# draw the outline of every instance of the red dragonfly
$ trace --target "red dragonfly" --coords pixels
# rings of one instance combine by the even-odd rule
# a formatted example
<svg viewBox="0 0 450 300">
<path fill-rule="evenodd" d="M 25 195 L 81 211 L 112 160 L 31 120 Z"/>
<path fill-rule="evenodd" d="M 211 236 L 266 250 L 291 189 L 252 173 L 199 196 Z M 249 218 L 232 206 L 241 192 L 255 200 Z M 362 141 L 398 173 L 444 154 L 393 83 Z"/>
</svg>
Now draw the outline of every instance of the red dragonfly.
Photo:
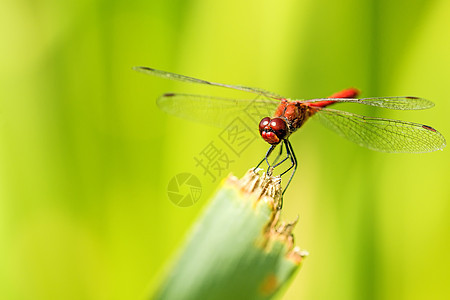
<svg viewBox="0 0 450 300">
<path fill-rule="evenodd" d="M 348 112 L 327 108 L 330 104 L 339 103 L 356 103 L 397 110 L 414 110 L 431 108 L 435 105 L 429 100 L 416 97 L 394 97 L 356 98 L 359 91 L 353 88 L 344 90 L 329 97 L 309 100 L 292 100 L 262 89 L 243 86 L 217 83 L 145 67 L 134 67 L 135 70 L 143 73 L 173 80 L 223 87 L 256 94 L 262 96 L 261 99 L 246 100 L 242 99 L 231 99 L 199 95 L 168 93 L 162 95 L 157 101 L 158 106 L 165 112 L 190 120 L 201 122 L 222 127 L 229 125 L 232 120 L 238 116 L 249 116 L 255 123 L 259 121 L 259 132 L 263 139 L 271 145 L 264 158 L 255 169 L 265 160 L 269 167 L 267 172 L 271 173 L 273 169 L 290 158 L 291 166 L 280 175 L 284 174 L 293 168 L 290 178 L 283 192 L 285 192 L 297 168 L 297 161 L 289 139 L 290 135 L 303 125 L 307 119 L 314 115 L 328 127 L 342 136 L 359 145 L 376 151 L 387 152 L 419 153 L 430 152 L 443 149 L 446 145 L 444 137 L 435 129 L 429 126 L 415 123 L 389 119 L 363 116 Z M 268 158 L 278 144 L 281 144 L 280 152 L 271 165 Z M 286 149 L 286 157 L 278 162 L 283 153 L 283 143 Z M 269 113 L 274 116 L 268 118 Z"/>
</svg>

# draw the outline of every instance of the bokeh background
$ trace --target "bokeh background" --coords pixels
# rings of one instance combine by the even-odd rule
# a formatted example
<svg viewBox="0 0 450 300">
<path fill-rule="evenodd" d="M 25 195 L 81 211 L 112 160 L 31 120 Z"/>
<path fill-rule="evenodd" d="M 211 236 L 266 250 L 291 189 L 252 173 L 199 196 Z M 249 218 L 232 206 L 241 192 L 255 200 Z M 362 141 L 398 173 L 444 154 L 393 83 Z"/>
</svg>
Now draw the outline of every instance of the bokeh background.
<svg viewBox="0 0 450 300">
<path fill-rule="evenodd" d="M 423 0 L 401 1 L 384 0 L 224 1 L 195 0 L 145 1 L 110 1 L 2 0 L 0 8 L 0 299 L 144 299 L 158 280 L 192 224 L 220 182 L 220 178 L 213 182 L 195 163 L 194 159 L 211 141 L 225 149 L 219 138 L 220 130 L 168 116 L 157 108 L 155 100 L 161 93 L 171 91 L 230 96 L 249 98 L 247 94 L 165 80 L 144 75 L 131 70 L 134 65 L 144 65 L 219 82 L 260 87 L 294 98 L 324 97 L 350 86 L 361 88 L 364 96 L 416 95 L 436 102 L 436 108 L 425 111 L 401 112 L 346 106 L 351 111 L 418 122 L 433 126 L 450 139 L 449 102 L 450 58 L 450 2 Z M 301 165 L 286 196 L 282 217 L 289 220 L 300 214 L 300 221 L 295 231 L 297 244 L 311 253 L 285 293 L 282 299 L 447 299 L 450 292 L 450 150 L 425 154 L 385 154 L 359 148 L 311 120 L 291 140 Z M 182 171 L 196 175 L 202 183 L 202 197 L 195 205 L 182 209 L 169 201 L 166 192 L 168 181 Z M 258 138 L 241 156 L 235 156 L 221 179 L 229 172 L 241 176 L 263 156 L 268 146 Z"/>
</svg>

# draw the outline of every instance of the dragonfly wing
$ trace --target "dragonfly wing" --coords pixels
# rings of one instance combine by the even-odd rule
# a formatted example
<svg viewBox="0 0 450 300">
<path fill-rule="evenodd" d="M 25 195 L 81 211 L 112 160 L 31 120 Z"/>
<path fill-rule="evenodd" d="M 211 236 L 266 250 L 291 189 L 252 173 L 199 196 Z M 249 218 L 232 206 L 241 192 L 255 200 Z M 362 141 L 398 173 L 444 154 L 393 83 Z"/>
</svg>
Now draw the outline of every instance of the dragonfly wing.
<svg viewBox="0 0 450 300">
<path fill-rule="evenodd" d="M 425 125 L 403 121 L 361 116 L 356 114 L 330 109 L 322 108 L 317 113 L 317 117 L 329 128 L 351 141 L 361 146 L 374 150 L 384 152 L 413 153 L 419 153 L 430 152 L 442 149 L 446 146 L 446 142 L 444 138 L 438 131 L 431 127 Z"/>
<path fill-rule="evenodd" d="M 246 100 L 240 99 L 231 99 L 198 95 L 169 93 L 163 95 L 157 99 L 157 103 L 161 110 L 178 117 L 222 128 L 226 127 L 235 119 L 239 117 L 248 122 L 250 126 L 258 124 L 262 118 L 273 115 L 279 103 L 278 101 L 263 99 Z"/>
<path fill-rule="evenodd" d="M 434 103 L 426 99 L 417 97 L 378 97 L 374 98 L 362 98 L 358 99 L 350 98 L 331 98 L 315 99 L 300 101 L 303 103 L 311 103 L 325 101 L 333 100 L 337 103 L 358 103 L 373 106 L 391 109 L 400 110 L 414 110 L 425 109 L 433 107 Z"/>
<path fill-rule="evenodd" d="M 147 74 L 163 78 L 180 81 L 192 83 L 204 84 L 208 85 L 224 87 L 237 90 L 263 95 L 270 98 L 278 99 L 282 99 L 283 97 L 275 93 L 262 89 L 237 85 L 232 85 L 212 82 L 204 80 L 191 77 L 169 72 L 158 70 L 152 68 L 146 67 L 133 67 L 134 70 Z"/>
</svg>

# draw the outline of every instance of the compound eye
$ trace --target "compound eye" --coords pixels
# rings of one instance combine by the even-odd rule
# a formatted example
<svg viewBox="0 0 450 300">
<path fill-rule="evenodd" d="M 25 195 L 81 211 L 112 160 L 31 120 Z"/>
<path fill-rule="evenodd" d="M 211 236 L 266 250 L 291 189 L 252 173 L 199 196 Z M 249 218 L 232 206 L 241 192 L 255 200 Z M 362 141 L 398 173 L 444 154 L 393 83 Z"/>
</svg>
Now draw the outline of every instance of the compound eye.
<svg viewBox="0 0 450 300">
<path fill-rule="evenodd" d="M 283 119 L 279 118 L 272 118 L 274 119 L 270 120 L 270 126 L 271 128 L 279 139 L 281 140 L 285 138 L 287 134 L 287 125 L 285 121 Z"/>
<path fill-rule="evenodd" d="M 262 119 L 259 124 L 259 128 L 260 134 L 264 129 L 264 128 L 268 125 L 270 121 L 270 117 L 266 117 Z"/>
</svg>

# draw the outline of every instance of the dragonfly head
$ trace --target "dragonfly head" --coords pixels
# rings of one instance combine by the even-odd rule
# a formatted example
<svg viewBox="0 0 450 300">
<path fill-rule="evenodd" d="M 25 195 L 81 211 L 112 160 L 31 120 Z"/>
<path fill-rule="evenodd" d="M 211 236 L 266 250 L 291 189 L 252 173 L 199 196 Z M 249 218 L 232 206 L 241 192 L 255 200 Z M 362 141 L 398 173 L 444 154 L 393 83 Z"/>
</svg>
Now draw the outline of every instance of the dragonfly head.
<svg viewBox="0 0 450 300">
<path fill-rule="evenodd" d="M 261 120 L 259 124 L 259 128 L 260 134 L 264 140 L 270 144 L 275 145 L 280 143 L 287 136 L 288 132 L 288 126 L 285 120 L 277 117 L 275 118 L 266 117 Z"/>
</svg>

